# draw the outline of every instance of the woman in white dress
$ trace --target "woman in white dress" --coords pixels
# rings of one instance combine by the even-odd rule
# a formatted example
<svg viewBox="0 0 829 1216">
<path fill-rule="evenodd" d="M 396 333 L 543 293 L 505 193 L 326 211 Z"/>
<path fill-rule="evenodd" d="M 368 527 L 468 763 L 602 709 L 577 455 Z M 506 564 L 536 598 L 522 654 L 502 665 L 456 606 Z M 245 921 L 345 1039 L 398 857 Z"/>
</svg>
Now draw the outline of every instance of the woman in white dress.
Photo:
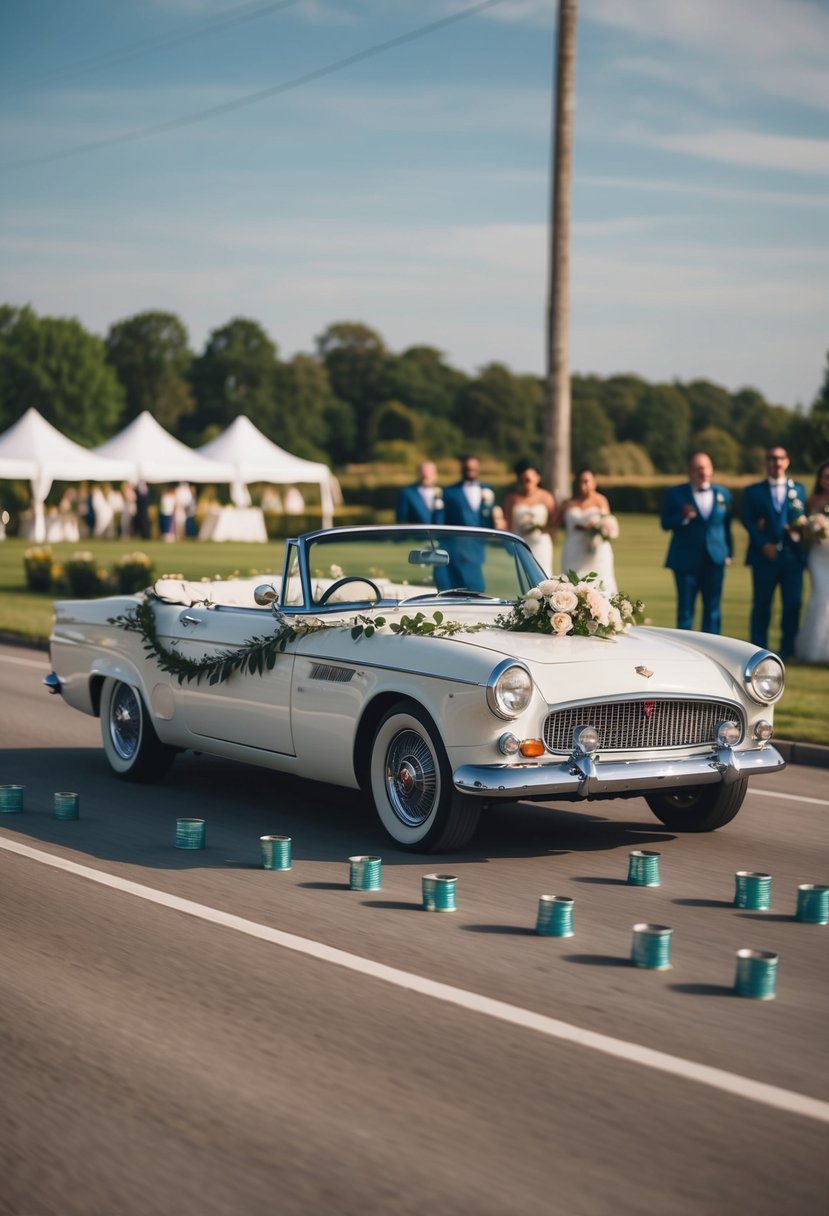
<svg viewBox="0 0 829 1216">
<path fill-rule="evenodd" d="M 555 502 L 552 494 L 541 486 L 541 476 L 537 468 L 529 460 L 521 460 L 514 466 L 518 483 L 517 488 L 507 496 L 504 505 L 506 527 L 520 536 L 526 541 L 544 572 L 549 575 L 553 573 L 553 554 L 552 525 L 555 513 Z"/>
<path fill-rule="evenodd" d="M 811 586 L 811 593 L 795 646 L 796 657 L 804 662 L 815 663 L 829 663 L 829 540 L 821 542 L 815 541 L 811 547 L 808 562 Z M 822 514 L 829 505 L 829 459 L 819 466 L 813 491 L 806 504 L 807 515 Z"/>
<path fill-rule="evenodd" d="M 610 514 L 610 508 L 607 498 L 597 491 L 595 476 L 590 469 L 582 469 L 576 475 L 574 482 L 574 495 L 561 506 L 556 521 L 556 526 L 565 528 L 565 542 L 561 565 L 564 574 L 572 570 L 582 576 L 595 572 L 607 593 L 612 594 L 618 590 L 615 576 L 613 552 L 610 542 L 597 537 L 592 530 L 601 518 Z"/>
</svg>

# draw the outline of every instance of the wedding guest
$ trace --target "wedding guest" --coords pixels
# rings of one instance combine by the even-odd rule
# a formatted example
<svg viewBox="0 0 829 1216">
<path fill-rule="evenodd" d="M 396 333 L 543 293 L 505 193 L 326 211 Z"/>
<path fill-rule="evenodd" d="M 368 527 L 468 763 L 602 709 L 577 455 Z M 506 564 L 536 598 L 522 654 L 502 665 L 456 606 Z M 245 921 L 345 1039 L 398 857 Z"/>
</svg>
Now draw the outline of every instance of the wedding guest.
<svg viewBox="0 0 829 1216">
<path fill-rule="evenodd" d="M 480 481 L 480 462 L 476 456 L 464 456 L 461 461 L 461 480 L 447 487 L 444 494 L 444 522 L 448 525 L 484 528 L 504 528 L 503 512 L 496 506 L 494 489 Z M 485 545 L 480 539 L 464 538 L 454 540 L 450 552 L 450 562 L 445 572 L 450 588 L 464 588 L 474 591 L 485 591 L 483 567 L 485 556 Z"/>
<path fill-rule="evenodd" d="M 427 460 L 420 464 L 418 481 L 401 489 L 398 496 L 396 508 L 396 523 L 443 523 L 443 500 L 441 488 L 437 483 L 437 467 L 433 461 Z"/>
<path fill-rule="evenodd" d="M 553 550 L 552 527 L 555 515 L 555 502 L 552 494 L 541 485 L 541 473 L 531 461 L 524 459 L 517 462 L 514 467 L 518 486 L 505 498 L 504 509 L 506 527 L 521 536 L 526 541 L 542 569 L 549 575 L 553 568 Z"/>
<path fill-rule="evenodd" d="M 135 487 L 135 497 L 136 503 L 135 522 L 138 533 L 141 538 L 147 540 L 151 538 L 151 528 L 149 511 L 151 496 L 148 484 L 145 480 L 140 480 Z"/>
<path fill-rule="evenodd" d="M 115 537 L 116 533 L 121 534 L 122 528 L 122 516 L 124 508 L 124 496 L 119 488 L 108 485 L 105 489 L 105 494 L 107 509 L 109 513 L 109 518 L 104 536 L 111 539 Z"/>
<path fill-rule="evenodd" d="M 793 525 L 803 514 L 806 497 L 805 486 L 786 476 L 790 463 L 788 454 L 782 445 L 773 445 L 765 452 L 766 479 L 748 486 L 743 496 L 742 521 L 749 535 L 746 563 L 752 569 L 753 599 L 750 620 L 750 639 L 757 647 L 767 648 L 774 592 L 779 585 L 782 603 L 780 656 L 785 659 L 793 656 L 801 606 L 803 578 L 806 557 L 799 530 Z"/>
<path fill-rule="evenodd" d="M 816 519 L 821 531 L 811 531 L 808 564 L 811 586 L 811 592 L 802 625 L 796 639 L 795 651 L 797 658 L 810 663 L 829 663 L 829 459 L 818 467 L 814 488 L 807 501 L 806 507 L 807 515 Z"/>
<path fill-rule="evenodd" d="M 96 517 L 95 506 L 93 498 L 92 489 L 87 482 L 82 482 L 79 488 L 79 504 L 80 516 L 85 528 L 85 535 L 90 538 L 94 535 L 96 522 Z"/>
<path fill-rule="evenodd" d="M 177 540 L 183 540 L 186 536 L 186 525 L 188 513 L 191 509 L 193 504 L 193 490 L 188 481 L 180 481 L 176 487 L 174 493 L 175 502 L 174 509 L 174 532 Z"/>
<path fill-rule="evenodd" d="M 573 571 L 582 576 L 595 572 L 608 594 L 617 592 L 613 552 L 609 537 L 615 538 L 618 534 L 618 524 L 612 515 L 608 499 L 598 491 L 595 475 L 588 467 L 578 471 L 574 479 L 573 496 L 562 504 L 556 519 L 556 527 L 565 526 L 565 542 L 561 565 L 563 572 Z M 606 525 L 601 521 L 606 521 L 609 535 L 605 536 L 597 529 Z"/>
<path fill-rule="evenodd" d="M 120 531 L 121 539 L 125 540 L 131 537 L 137 510 L 137 497 L 135 488 L 128 482 L 122 482 L 121 489 L 122 505 L 120 519 Z"/>
<path fill-rule="evenodd" d="M 176 540 L 175 520 L 176 504 L 176 495 L 173 486 L 167 486 L 162 492 L 159 504 L 159 530 L 162 541 L 170 543 Z"/>
<path fill-rule="evenodd" d="M 714 634 L 721 634 L 721 603 L 725 572 L 732 559 L 732 498 L 727 488 L 713 482 L 713 464 L 707 453 L 699 452 L 692 455 L 688 464 L 689 481 L 664 493 L 661 517 L 662 530 L 673 532 L 664 565 L 674 573 L 677 596 L 676 628 L 693 630 L 697 597 L 702 601 L 701 631 Z"/>
<path fill-rule="evenodd" d="M 95 485 L 91 489 L 91 497 L 95 519 L 93 533 L 96 538 L 109 537 L 113 517 L 113 513 L 108 498 L 111 487 Z"/>
</svg>

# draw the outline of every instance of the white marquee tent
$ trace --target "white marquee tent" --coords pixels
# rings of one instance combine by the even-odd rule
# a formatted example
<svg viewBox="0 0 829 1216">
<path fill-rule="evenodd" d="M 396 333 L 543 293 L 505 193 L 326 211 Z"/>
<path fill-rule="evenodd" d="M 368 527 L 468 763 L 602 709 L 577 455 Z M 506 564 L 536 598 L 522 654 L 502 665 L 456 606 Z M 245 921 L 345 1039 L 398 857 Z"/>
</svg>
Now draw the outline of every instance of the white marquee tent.
<svg viewBox="0 0 829 1216">
<path fill-rule="evenodd" d="M 211 459 L 182 443 L 166 431 L 148 411 L 144 411 L 116 435 L 94 451 L 101 457 L 112 457 L 130 463 L 129 479 L 135 482 L 143 480 L 153 484 L 189 481 L 203 484 L 228 483 L 234 480 L 235 473 L 231 464 Z"/>
<path fill-rule="evenodd" d="M 231 495 L 235 503 L 242 506 L 248 500 L 246 485 L 256 482 L 284 485 L 318 484 L 320 488 L 323 527 L 332 527 L 335 502 L 341 501 L 340 489 L 335 477 L 324 463 L 302 459 L 287 452 L 272 442 L 243 415 L 239 415 L 221 435 L 198 450 L 203 456 L 233 466 Z"/>
<path fill-rule="evenodd" d="M 129 461 L 120 459 L 114 454 L 107 456 L 77 444 L 57 430 L 33 406 L 14 424 L 0 436 L 0 479 L 31 480 L 34 512 L 32 539 L 41 543 L 46 537 L 44 503 L 54 480 L 69 481 L 121 481 L 132 476 L 133 469 Z"/>
</svg>

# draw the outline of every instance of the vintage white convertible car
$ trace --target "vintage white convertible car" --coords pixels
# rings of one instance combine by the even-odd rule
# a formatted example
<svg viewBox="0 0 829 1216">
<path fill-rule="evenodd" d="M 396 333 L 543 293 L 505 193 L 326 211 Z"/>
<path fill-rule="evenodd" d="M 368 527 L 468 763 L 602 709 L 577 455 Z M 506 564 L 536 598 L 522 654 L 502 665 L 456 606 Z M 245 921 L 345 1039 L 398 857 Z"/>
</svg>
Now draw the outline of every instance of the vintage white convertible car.
<svg viewBox="0 0 829 1216">
<path fill-rule="evenodd" d="M 57 603 L 47 684 L 77 710 L 100 717 L 105 755 L 116 774 L 125 780 L 159 781 L 181 749 L 190 749 L 369 792 L 385 831 L 401 849 L 423 852 L 456 849 L 469 840 L 487 803 L 522 800 L 567 801 L 643 796 L 656 817 L 674 831 L 709 831 L 730 821 L 742 805 L 749 777 L 784 768 L 783 759 L 771 744 L 773 705 L 783 692 L 784 670 L 778 657 L 736 639 L 628 625 L 633 608 L 621 595 L 609 601 L 590 580 L 548 580 L 523 540 L 507 532 L 423 526 L 324 529 L 287 541 L 282 576 L 274 579 L 200 583 L 161 579 L 147 595 Z"/>
</svg>

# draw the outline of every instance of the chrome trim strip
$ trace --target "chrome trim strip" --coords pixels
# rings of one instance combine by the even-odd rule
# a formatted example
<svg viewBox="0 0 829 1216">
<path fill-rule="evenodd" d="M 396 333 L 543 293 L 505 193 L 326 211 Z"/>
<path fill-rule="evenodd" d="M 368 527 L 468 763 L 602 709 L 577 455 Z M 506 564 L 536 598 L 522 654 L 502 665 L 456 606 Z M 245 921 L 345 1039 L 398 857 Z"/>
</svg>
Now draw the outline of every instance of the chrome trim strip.
<svg viewBox="0 0 829 1216">
<path fill-rule="evenodd" d="M 602 761 L 591 757 L 572 758 L 559 764 L 465 765 L 455 770 L 452 781 L 459 792 L 489 798 L 518 799 L 525 797 L 558 797 L 563 795 L 587 799 L 600 794 L 620 794 L 634 791 L 653 792 L 719 782 L 729 784 L 741 778 L 782 770 L 787 765 L 773 746 L 745 750 L 715 749 L 705 755 L 673 760 Z"/>
</svg>

